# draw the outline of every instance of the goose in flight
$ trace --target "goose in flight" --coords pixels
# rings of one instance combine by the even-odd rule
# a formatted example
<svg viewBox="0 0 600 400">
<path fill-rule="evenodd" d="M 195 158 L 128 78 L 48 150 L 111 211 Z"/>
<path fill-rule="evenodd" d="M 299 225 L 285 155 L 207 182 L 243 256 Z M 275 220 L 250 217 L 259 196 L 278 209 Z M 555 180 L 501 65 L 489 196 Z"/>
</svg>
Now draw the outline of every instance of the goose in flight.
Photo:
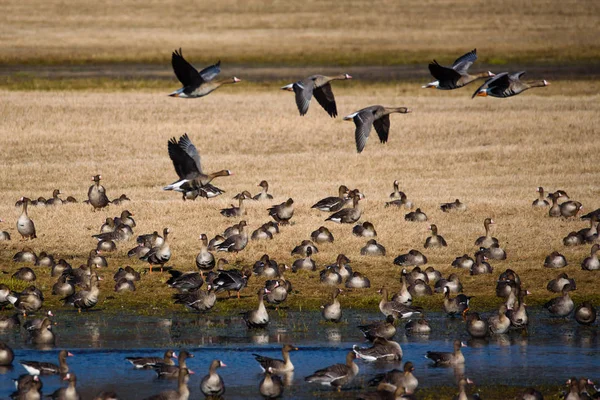
<svg viewBox="0 0 600 400">
<path fill-rule="evenodd" d="M 381 143 L 386 143 L 388 139 L 390 124 L 389 114 L 394 113 L 409 113 L 412 111 L 406 107 L 384 107 L 380 105 L 375 105 L 367 107 L 345 117 L 344 120 L 353 120 L 356 126 L 355 133 L 355 137 L 357 152 L 361 153 L 365 146 L 372 127 L 374 126 Z"/>
</svg>

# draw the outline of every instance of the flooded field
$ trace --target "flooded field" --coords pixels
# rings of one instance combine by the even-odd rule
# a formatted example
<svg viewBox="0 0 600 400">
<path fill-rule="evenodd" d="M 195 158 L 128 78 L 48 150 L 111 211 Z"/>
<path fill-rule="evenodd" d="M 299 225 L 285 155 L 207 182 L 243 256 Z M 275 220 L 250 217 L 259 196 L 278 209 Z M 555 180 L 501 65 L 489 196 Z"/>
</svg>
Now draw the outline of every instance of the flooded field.
<svg viewBox="0 0 600 400">
<path fill-rule="evenodd" d="M 307 399 L 318 397 L 350 398 L 367 389 L 368 381 L 377 373 L 400 367 L 406 361 L 412 361 L 416 367 L 414 373 L 423 389 L 439 386 L 454 388 L 457 374 L 463 374 L 473 380 L 478 388 L 490 385 L 529 386 L 559 385 L 572 375 L 596 378 L 600 367 L 600 352 L 597 327 L 580 327 L 573 320 L 552 318 L 540 310 L 533 310 L 530 314 L 532 321 L 528 333 L 513 332 L 509 335 L 497 335 L 481 341 L 471 340 L 466 332 L 464 320 L 435 313 L 427 315 L 433 329 L 431 335 L 406 335 L 401 323 L 394 339 L 400 343 L 405 354 L 402 363 L 369 363 L 357 359 L 361 371 L 353 383 L 338 395 L 325 386 L 305 383 L 304 378 L 318 369 L 344 360 L 347 352 L 356 344 L 368 347 L 356 325 L 381 318 L 379 313 L 372 313 L 364 320 L 364 313 L 345 312 L 343 322 L 338 324 L 322 323 L 320 314 L 308 312 L 297 313 L 271 310 L 272 322 L 267 330 L 248 330 L 238 316 L 217 318 L 183 313 L 167 318 L 107 315 L 102 312 L 92 312 L 82 316 L 72 312 L 63 312 L 55 317 L 56 346 L 51 349 L 39 349 L 27 343 L 24 330 L 2 331 L 0 337 L 16 351 L 13 369 L 4 371 L 0 383 L 0 398 L 7 398 L 14 389 L 12 380 L 25 372 L 19 360 L 56 361 L 59 349 L 67 349 L 75 355 L 68 358 L 68 364 L 78 377 L 78 388 L 84 398 L 91 398 L 101 390 L 114 390 L 124 399 L 139 399 L 176 387 L 176 381 L 157 379 L 153 370 L 135 370 L 125 357 L 138 356 L 161 356 L 166 349 L 186 349 L 195 355 L 187 363 L 195 373 L 190 380 L 191 398 L 200 398 L 199 382 L 206 373 L 211 360 L 218 358 L 228 365 L 218 371 L 226 383 L 225 399 L 261 398 L 257 388 L 262 372 L 252 353 L 281 358 L 281 344 L 292 343 L 300 349 L 290 355 L 295 366 L 295 374 L 285 377 L 288 384 L 284 398 Z M 464 370 L 434 367 L 424 356 L 430 350 L 451 351 L 454 338 L 460 338 L 468 345 L 463 350 L 466 360 Z M 63 385 L 58 376 L 44 376 L 44 394 L 49 394 Z M 543 393 L 551 396 L 557 393 Z"/>
</svg>

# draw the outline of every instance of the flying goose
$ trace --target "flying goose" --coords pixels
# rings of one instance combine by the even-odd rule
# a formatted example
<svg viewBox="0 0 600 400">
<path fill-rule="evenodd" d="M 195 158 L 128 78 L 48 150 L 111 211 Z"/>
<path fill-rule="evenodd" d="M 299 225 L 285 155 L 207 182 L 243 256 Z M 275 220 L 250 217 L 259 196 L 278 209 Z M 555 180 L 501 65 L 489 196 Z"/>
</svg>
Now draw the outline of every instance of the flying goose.
<svg viewBox="0 0 600 400">
<path fill-rule="evenodd" d="M 92 177 L 93 185 L 89 187 L 88 192 L 88 203 L 92 206 L 94 211 L 105 207 L 109 205 L 110 201 L 107 196 L 105 188 L 100 184 L 100 180 L 102 179 L 101 175 L 96 175 Z"/>
<path fill-rule="evenodd" d="M 389 114 L 394 113 L 409 113 L 412 111 L 406 107 L 384 107 L 380 105 L 374 105 L 360 110 L 344 117 L 344 120 L 353 120 L 356 126 L 355 135 L 356 148 L 358 153 L 362 152 L 365 146 L 373 125 L 382 144 L 386 143 L 388 139 L 390 124 Z"/>
<path fill-rule="evenodd" d="M 507 71 L 496 75 L 489 79 L 483 84 L 473 93 L 472 98 L 476 96 L 490 96 L 500 98 L 504 98 L 517 95 L 531 88 L 548 86 L 550 84 L 546 80 L 536 81 L 521 81 L 520 78 L 525 74 L 525 70 L 520 72 L 509 74 Z"/>
<path fill-rule="evenodd" d="M 282 90 L 293 91 L 295 95 L 296 104 L 301 116 L 304 116 L 307 112 L 313 95 L 326 112 L 333 118 L 337 117 L 337 108 L 334 96 L 331 87 L 330 82 L 334 80 L 340 80 L 353 79 L 349 74 L 342 74 L 331 77 L 320 75 L 313 75 L 297 82 L 286 85 L 281 88 Z"/>
<path fill-rule="evenodd" d="M 224 84 L 234 84 L 242 81 L 236 77 L 220 80 L 213 80 L 220 72 L 220 61 L 213 65 L 207 67 L 199 72 L 187 61 L 183 57 L 181 49 L 173 51 L 171 61 L 174 72 L 177 78 L 181 83 L 184 86 L 168 95 L 172 97 L 191 98 L 204 97 Z"/>
<path fill-rule="evenodd" d="M 489 71 L 479 73 L 472 75 L 467 72 L 469 68 L 477 59 L 476 48 L 456 59 L 451 67 L 446 67 L 442 66 L 435 60 L 429 64 L 429 69 L 432 76 L 437 79 L 437 80 L 421 87 L 423 88 L 433 88 L 443 90 L 453 90 L 464 86 L 478 79 L 492 77 L 496 75 Z"/>
</svg>

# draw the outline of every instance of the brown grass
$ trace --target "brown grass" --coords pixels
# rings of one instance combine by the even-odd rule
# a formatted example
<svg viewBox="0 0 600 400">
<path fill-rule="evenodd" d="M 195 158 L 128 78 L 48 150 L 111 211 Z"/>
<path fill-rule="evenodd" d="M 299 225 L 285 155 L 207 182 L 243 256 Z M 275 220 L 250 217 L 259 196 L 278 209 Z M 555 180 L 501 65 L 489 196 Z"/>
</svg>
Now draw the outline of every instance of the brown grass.
<svg viewBox="0 0 600 400">
<path fill-rule="evenodd" d="M 491 262 L 496 269 L 492 276 L 469 277 L 467 272 L 459 272 L 467 293 L 477 295 L 474 307 L 489 307 L 497 302 L 490 293 L 498 273 L 509 267 L 517 271 L 534 296 L 528 303 L 537 304 L 554 296 L 545 290 L 546 282 L 559 272 L 542 268 L 544 257 L 555 249 L 564 253 L 571 265 L 563 269 L 577 280 L 576 300 L 588 297 L 597 300 L 597 273 L 581 271 L 579 265 L 590 247 L 564 248 L 561 239 L 569 232 L 587 226 L 584 221 L 547 218 L 546 212 L 530 209 L 537 185 L 552 190 L 560 188 L 584 204 L 588 212 L 598 207 L 600 173 L 597 167 L 600 83 L 596 82 L 559 82 L 546 88 L 535 89 L 511 99 L 470 99 L 471 88 L 450 92 L 421 90 L 415 85 L 368 85 L 352 88 L 334 84 L 340 117 L 370 104 L 405 105 L 415 110 L 411 115 L 392 115 L 389 144 L 380 145 L 374 132 L 361 156 L 355 153 L 352 123 L 328 118 L 315 101 L 306 117 L 299 117 L 291 93 L 241 86 L 227 87 L 201 100 L 180 100 L 149 92 L 0 92 L 2 167 L 0 171 L 0 216 L 8 221 L 0 226 L 14 235 L 11 242 L 0 242 L 0 267 L 11 273 L 19 267 L 9 259 L 25 245 L 63 257 L 78 267 L 97 242 L 92 238 L 106 217 L 118 215 L 124 207 L 135 213 L 138 234 L 171 227 L 172 266 L 184 270 L 193 270 L 201 232 L 212 236 L 237 221 L 224 218 L 217 212 L 231 203 L 230 197 L 245 189 L 257 193 L 259 180 L 269 180 L 275 199 L 272 203 L 249 203 L 246 219 L 252 230 L 269 219 L 265 208 L 291 197 L 295 200 L 294 222 L 271 242 L 251 242 L 241 254 L 224 256 L 237 265 L 250 265 L 264 253 L 281 262 L 291 264 L 290 250 L 322 224 L 331 227 L 336 243 L 322 246 L 315 258 L 319 266 L 333 262 L 340 251 L 352 259 L 352 266 L 372 279 L 372 289 L 344 293 L 341 303 L 376 309 L 377 291 L 382 285 L 398 289 L 400 269 L 392 264 L 394 257 L 415 247 L 428 255 L 431 265 L 449 274 L 454 257 L 475 251 L 474 240 L 483 233 L 483 218 L 490 216 L 498 222 L 494 234 L 510 256 L 506 262 Z M 228 193 L 208 201 L 182 202 L 180 196 L 160 189 L 177 178 L 165 149 L 168 138 L 188 132 L 201 153 L 205 170 L 231 169 L 236 175 L 214 182 Z M 360 257 L 359 251 L 366 241 L 351 235 L 352 226 L 323 222 L 327 215 L 309 208 L 317 199 L 334 194 L 341 183 L 365 192 L 362 221 L 373 221 L 379 234 L 377 240 L 388 248 L 387 258 Z M 40 237 L 31 243 L 21 242 L 14 226 L 20 212 L 13 204 L 20 196 L 49 197 L 55 187 L 81 201 L 85 198 L 92 174 L 102 174 L 110 198 L 126 193 L 133 202 L 94 213 L 86 204 L 30 209 Z M 162 274 L 144 275 L 137 294 L 112 295 L 112 283 L 103 283 L 101 298 L 106 309 L 132 308 L 140 312 L 160 312 L 172 302 Z M 383 208 L 395 178 L 414 203 L 425 211 L 450 245 L 444 250 L 424 251 L 422 246 L 428 233 L 426 224 L 404 222 L 405 210 Z M 298 292 L 289 298 L 290 306 L 315 309 L 329 296 L 318 282 L 318 274 L 286 274 Z M 142 261 L 125 258 L 133 240 L 109 255 L 109 271 L 100 271 L 109 281 L 119 266 L 147 267 Z M 438 204 L 460 198 L 470 209 L 463 214 L 443 214 Z M 58 301 L 49 294 L 52 284 L 48 271 L 38 269 L 38 283 L 48 294 L 48 306 L 55 307 Z M 250 307 L 247 300 L 220 303 L 221 310 Z M 253 278 L 246 293 L 254 305 L 254 291 L 264 280 Z M 440 296 L 426 303 L 437 310 L 441 303 Z"/>
<path fill-rule="evenodd" d="M 513 0 L 501 2 L 457 0 L 447 2 L 414 0 L 398 2 L 392 0 L 329 2 L 313 0 L 297 2 L 232 1 L 183 3 L 174 1 L 151 2 L 135 0 L 98 2 L 75 1 L 66 5 L 60 2 L 7 0 L 3 4 L 3 12 L 0 16 L 0 64 L 39 63 L 44 64 L 114 62 L 168 62 L 172 49 L 183 47 L 186 56 L 198 63 L 207 63 L 222 59 L 225 63 L 290 64 L 390 65 L 429 61 L 434 58 L 447 63 L 474 47 L 479 48 L 481 61 L 498 64 L 516 61 L 543 62 L 599 59 L 600 5 L 595 1 L 578 0 L 564 1 L 542 0 L 527 2 Z"/>
</svg>

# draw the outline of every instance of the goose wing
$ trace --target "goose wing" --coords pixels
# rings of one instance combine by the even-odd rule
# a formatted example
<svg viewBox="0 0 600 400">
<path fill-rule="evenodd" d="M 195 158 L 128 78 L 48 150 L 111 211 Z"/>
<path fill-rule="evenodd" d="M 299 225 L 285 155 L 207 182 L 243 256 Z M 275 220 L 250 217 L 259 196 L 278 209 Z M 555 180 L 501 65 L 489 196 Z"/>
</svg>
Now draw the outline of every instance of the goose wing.
<svg viewBox="0 0 600 400">
<path fill-rule="evenodd" d="M 182 179 L 193 179 L 202 172 L 201 167 L 201 162 L 199 154 L 195 146 L 191 141 L 186 133 L 177 141 L 175 137 L 171 138 L 168 143 L 168 152 L 178 176 Z"/>
<path fill-rule="evenodd" d="M 501 92 L 508 88 L 510 83 L 509 82 L 509 77 L 507 72 L 503 72 L 489 79 L 476 89 L 472 96 L 473 99 L 481 89 L 486 88 L 493 89 L 494 92 L 498 91 Z M 498 88 L 503 88 L 499 91 Z"/>
<path fill-rule="evenodd" d="M 296 102 L 300 115 L 304 115 L 307 113 L 313 93 L 314 87 L 314 80 L 310 78 L 294 83 L 292 87 L 295 94 L 295 98 Z"/>
<path fill-rule="evenodd" d="M 204 79 L 192 65 L 183 58 L 181 47 L 178 52 L 176 49 L 172 54 L 172 66 L 175 74 L 178 79 L 184 87 L 192 86 L 196 87 L 203 83 Z"/>
<path fill-rule="evenodd" d="M 202 70 L 201 70 L 199 74 L 202 79 L 206 82 L 213 80 L 221 71 L 220 66 L 220 60 L 215 64 L 207 67 Z"/>
<path fill-rule="evenodd" d="M 468 69 L 477 59 L 476 49 L 473 50 L 465 54 L 460 57 L 453 63 L 452 68 L 460 74 L 465 75 Z"/>
<path fill-rule="evenodd" d="M 380 107 L 381 106 L 372 106 L 361 110 L 353 114 L 349 115 L 344 118 L 346 120 L 351 119 L 354 121 L 356 129 L 355 130 L 355 139 L 357 151 L 358 153 L 362 152 L 365 146 L 375 119 L 375 114 Z"/>
<path fill-rule="evenodd" d="M 443 87 L 456 88 L 457 81 L 461 78 L 461 74 L 454 69 L 442 66 L 435 60 L 429 64 L 429 68 L 431 75 L 435 77 L 440 83 L 440 86 Z"/>
<path fill-rule="evenodd" d="M 313 89 L 313 94 L 315 98 L 325 111 L 333 118 L 337 117 L 337 108 L 333 92 L 329 83 L 324 85 Z"/>
<path fill-rule="evenodd" d="M 373 125 L 377 133 L 381 143 L 386 143 L 388 139 L 390 123 L 389 115 L 385 115 L 380 118 L 373 121 Z"/>
</svg>

